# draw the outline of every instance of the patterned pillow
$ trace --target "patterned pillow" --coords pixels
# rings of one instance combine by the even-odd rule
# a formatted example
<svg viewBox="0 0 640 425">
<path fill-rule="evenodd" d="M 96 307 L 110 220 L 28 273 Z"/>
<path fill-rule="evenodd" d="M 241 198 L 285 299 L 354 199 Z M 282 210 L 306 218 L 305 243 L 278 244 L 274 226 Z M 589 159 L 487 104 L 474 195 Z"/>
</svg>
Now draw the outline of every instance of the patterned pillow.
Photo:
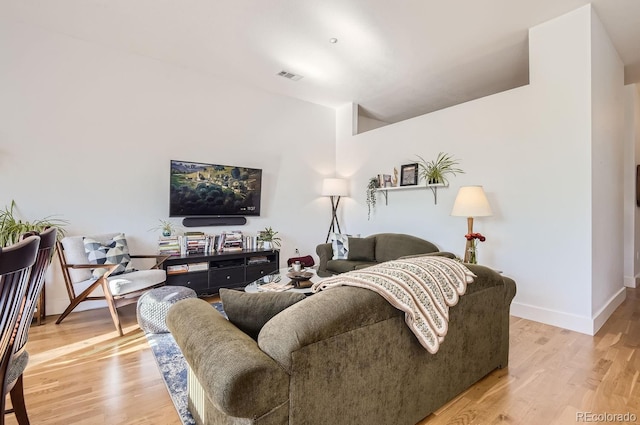
<svg viewBox="0 0 640 425">
<path fill-rule="evenodd" d="M 124 234 L 117 235 L 110 241 L 105 244 L 87 237 L 83 238 L 84 247 L 90 264 L 119 264 L 115 271 L 110 274 L 110 276 L 124 273 L 133 270 L 130 266 L 131 259 Z M 99 278 L 108 271 L 104 268 L 97 268 L 92 271 L 93 278 Z"/>
<path fill-rule="evenodd" d="M 331 233 L 331 240 L 333 251 L 333 255 L 332 260 L 348 259 L 349 243 L 349 235 L 345 234 Z"/>
</svg>

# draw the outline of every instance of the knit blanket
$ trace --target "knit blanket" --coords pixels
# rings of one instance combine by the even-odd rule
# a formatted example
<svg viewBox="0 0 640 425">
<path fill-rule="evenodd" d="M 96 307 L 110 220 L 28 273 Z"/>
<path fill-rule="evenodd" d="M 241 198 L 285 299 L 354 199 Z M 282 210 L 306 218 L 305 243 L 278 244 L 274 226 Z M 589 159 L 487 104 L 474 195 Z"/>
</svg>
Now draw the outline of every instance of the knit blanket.
<svg viewBox="0 0 640 425">
<path fill-rule="evenodd" d="M 314 292 L 340 286 L 352 286 L 366 288 L 379 294 L 395 307 L 405 313 L 405 322 L 417 338 L 421 345 L 431 353 L 437 352 L 448 330 L 449 308 L 457 304 L 460 296 L 466 292 L 467 284 L 472 283 L 475 275 L 460 262 L 445 257 L 431 256 L 422 256 L 399 260 L 389 261 L 363 269 L 345 273 L 316 282 L 312 288 Z"/>
</svg>

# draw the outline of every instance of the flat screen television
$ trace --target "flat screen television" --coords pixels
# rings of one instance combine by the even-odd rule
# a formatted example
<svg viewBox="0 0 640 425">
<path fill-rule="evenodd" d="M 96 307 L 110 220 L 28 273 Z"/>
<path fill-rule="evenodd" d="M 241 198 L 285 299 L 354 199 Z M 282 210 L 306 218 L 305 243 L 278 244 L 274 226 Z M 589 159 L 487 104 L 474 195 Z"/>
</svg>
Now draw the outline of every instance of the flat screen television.
<svg viewBox="0 0 640 425">
<path fill-rule="evenodd" d="M 170 171 L 170 217 L 201 216 L 260 216 L 262 170 L 252 168 L 171 160 Z"/>
</svg>

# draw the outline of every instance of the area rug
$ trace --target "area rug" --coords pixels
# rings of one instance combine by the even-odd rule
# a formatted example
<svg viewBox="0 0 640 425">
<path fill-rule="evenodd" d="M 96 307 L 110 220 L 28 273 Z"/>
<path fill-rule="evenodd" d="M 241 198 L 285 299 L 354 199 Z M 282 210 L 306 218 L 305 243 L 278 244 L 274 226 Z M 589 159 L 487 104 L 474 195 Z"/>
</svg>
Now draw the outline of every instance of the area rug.
<svg viewBox="0 0 640 425">
<path fill-rule="evenodd" d="M 188 409 L 187 394 L 187 364 L 172 335 L 168 333 L 153 334 L 149 333 L 146 336 L 159 369 L 175 407 L 181 420 L 184 425 L 195 425 L 195 421 Z M 212 304 L 222 315 L 226 317 L 224 310 L 220 301 Z"/>
</svg>

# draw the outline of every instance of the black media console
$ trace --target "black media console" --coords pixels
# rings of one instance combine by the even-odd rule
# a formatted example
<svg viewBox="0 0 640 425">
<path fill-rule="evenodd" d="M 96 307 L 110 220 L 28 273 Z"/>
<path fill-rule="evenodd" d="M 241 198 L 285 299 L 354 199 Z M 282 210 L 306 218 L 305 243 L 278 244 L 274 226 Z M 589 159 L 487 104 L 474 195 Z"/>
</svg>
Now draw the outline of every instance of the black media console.
<svg viewBox="0 0 640 425">
<path fill-rule="evenodd" d="M 181 256 L 172 256 L 163 263 L 163 267 L 167 272 L 166 285 L 184 286 L 191 288 L 199 295 L 213 295 L 218 294 L 220 288 L 239 288 L 279 269 L 279 250 L 243 250 L 230 252 L 220 252 L 209 254 L 193 254 Z"/>
</svg>

